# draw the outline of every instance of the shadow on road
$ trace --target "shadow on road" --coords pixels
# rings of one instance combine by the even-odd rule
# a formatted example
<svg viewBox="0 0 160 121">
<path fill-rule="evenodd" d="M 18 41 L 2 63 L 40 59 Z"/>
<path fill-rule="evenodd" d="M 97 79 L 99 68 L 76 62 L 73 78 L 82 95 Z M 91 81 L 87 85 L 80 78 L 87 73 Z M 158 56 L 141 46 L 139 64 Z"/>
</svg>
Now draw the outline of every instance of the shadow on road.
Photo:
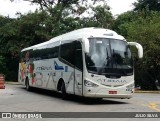
<svg viewBox="0 0 160 121">
<path fill-rule="evenodd" d="M 67 99 L 66 97 L 65 101 L 71 101 L 77 103 L 89 105 L 101 105 L 105 104 L 109 105 L 118 104 L 116 105 L 121 104 L 130 104 L 126 102 L 117 101 L 110 99 L 112 100 L 105 99 L 107 98 L 99 99 L 93 98 L 89 98 L 73 95 L 67 95 Z M 61 93 L 53 91 L 42 89 L 36 88 L 32 88 L 30 92 L 31 93 L 35 93 L 39 95 L 44 95 L 56 98 L 62 100 L 63 100 L 62 97 Z M 23 90 L 27 90 L 23 87 L 22 88 Z"/>
</svg>

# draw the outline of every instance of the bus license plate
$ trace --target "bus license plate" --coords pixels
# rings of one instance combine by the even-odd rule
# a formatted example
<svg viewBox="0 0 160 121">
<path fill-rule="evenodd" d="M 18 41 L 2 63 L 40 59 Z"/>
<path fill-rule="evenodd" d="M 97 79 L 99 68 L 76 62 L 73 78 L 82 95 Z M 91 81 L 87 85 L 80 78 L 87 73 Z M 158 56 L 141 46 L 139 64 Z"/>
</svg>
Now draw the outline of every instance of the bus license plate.
<svg viewBox="0 0 160 121">
<path fill-rule="evenodd" d="M 117 91 L 109 91 L 109 94 L 117 94 Z"/>
</svg>

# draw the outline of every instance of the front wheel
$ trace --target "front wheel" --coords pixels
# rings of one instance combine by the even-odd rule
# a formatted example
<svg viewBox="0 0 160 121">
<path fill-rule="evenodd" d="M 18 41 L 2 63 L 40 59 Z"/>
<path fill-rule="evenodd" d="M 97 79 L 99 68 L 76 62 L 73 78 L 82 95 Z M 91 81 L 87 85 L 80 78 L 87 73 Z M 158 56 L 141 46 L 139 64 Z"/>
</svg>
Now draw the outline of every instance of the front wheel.
<svg viewBox="0 0 160 121">
<path fill-rule="evenodd" d="M 61 89 L 62 94 L 62 98 L 63 100 L 67 99 L 66 88 L 65 89 L 65 84 L 66 83 L 62 82 Z"/>
</svg>

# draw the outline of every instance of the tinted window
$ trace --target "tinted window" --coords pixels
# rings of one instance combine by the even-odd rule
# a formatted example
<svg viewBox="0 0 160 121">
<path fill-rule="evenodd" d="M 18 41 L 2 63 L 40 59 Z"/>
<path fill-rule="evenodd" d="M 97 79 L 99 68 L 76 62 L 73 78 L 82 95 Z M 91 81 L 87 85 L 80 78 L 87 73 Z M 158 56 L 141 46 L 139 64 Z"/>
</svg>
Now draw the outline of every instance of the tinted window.
<svg viewBox="0 0 160 121">
<path fill-rule="evenodd" d="M 48 58 L 58 58 L 59 46 L 59 42 L 55 42 L 55 43 L 48 44 L 46 50 L 45 49 L 46 52 L 44 53 L 47 53 Z"/>
<path fill-rule="evenodd" d="M 19 62 L 24 62 L 24 60 L 25 54 L 24 56 L 25 52 L 24 51 L 20 53 L 20 57 Z"/>
<path fill-rule="evenodd" d="M 20 57 L 20 62 L 26 62 L 30 60 L 30 53 L 34 50 L 29 50 L 21 52 Z"/>
<path fill-rule="evenodd" d="M 61 58 L 68 63 L 74 65 L 75 60 L 74 62 L 75 52 L 75 45 L 73 41 L 64 41 L 66 42 L 62 42 L 61 46 L 60 55 Z"/>
<path fill-rule="evenodd" d="M 29 52 L 29 59 L 33 61 L 37 60 L 46 59 L 54 58 L 58 58 L 59 48 L 59 42 L 54 42 L 56 43 L 53 43 L 46 45 L 40 47 L 34 50 L 30 50 L 23 52 L 22 53 L 21 60 L 25 57 L 22 57 L 26 54 L 25 53 Z"/>
<path fill-rule="evenodd" d="M 129 48 L 127 42 L 120 40 L 111 39 L 103 38 L 90 38 L 89 41 L 90 46 L 89 51 L 89 53 L 86 53 L 86 65 L 89 72 L 93 73 L 97 73 L 102 75 L 111 74 L 128 75 L 132 75 L 133 73 L 133 65 L 131 53 Z"/>
</svg>

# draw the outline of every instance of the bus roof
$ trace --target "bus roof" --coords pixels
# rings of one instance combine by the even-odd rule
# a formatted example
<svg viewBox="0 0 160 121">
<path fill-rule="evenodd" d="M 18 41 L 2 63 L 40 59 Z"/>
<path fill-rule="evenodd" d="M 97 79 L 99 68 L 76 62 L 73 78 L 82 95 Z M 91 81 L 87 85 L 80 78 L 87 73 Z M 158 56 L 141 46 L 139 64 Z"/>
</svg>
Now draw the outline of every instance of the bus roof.
<svg viewBox="0 0 160 121">
<path fill-rule="evenodd" d="M 123 36 L 117 34 L 115 31 L 108 29 L 100 28 L 91 27 L 87 28 L 84 28 L 72 31 L 65 34 L 63 34 L 59 36 L 53 38 L 48 41 L 42 43 L 29 47 L 23 49 L 22 51 L 30 50 L 31 49 L 35 49 L 41 47 L 41 46 L 49 44 L 60 40 L 62 41 L 69 40 L 73 40 L 73 39 L 75 40 L 83 38 L 96 37 L 114 38 L 115 39 L 125 40 Z"/>
</svg>

